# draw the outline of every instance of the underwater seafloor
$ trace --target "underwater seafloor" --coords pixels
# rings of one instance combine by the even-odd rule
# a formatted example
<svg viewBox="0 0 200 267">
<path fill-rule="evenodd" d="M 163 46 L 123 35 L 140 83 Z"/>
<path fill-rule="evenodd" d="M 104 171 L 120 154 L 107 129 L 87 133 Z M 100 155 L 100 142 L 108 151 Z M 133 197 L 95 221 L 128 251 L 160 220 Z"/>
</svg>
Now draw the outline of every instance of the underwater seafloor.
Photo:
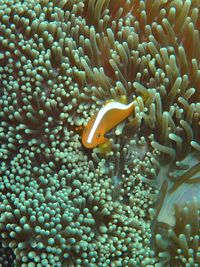
<svg viewBox="0 0 200 267">
<path fill-rule="evenodd" d="M 0 267 L 96 267 L 146 267 L 154 266 L 159 267 L 200 266 L 200 4 L 198 0 L 46 0 L 0 0 Z M 110 149 L 102 151 L 100 147 L 86 149 L 81 142 L 81 127 L 85 126 L 90 118 L 109 100 L 115 101 L 121 97 L 125 97 L 128 103 L 134 102 L 135 108 L 128 118 L 109 131 Z"/>
</svg>

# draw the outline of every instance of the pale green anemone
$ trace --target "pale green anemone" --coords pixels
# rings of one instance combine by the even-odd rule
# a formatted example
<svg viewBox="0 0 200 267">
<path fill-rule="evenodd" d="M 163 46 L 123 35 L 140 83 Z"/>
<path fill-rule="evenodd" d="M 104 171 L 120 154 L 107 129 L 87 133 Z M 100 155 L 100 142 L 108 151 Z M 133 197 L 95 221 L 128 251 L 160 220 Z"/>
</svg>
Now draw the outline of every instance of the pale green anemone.
<svg viewBox="0 0 200 267">
<path fill-rule="evenodd" d="M 60 0 L 0 0 L 0 210 L 0 242 L 2 243 L 0 265 L 5 266 L 85 267 L 146 266 L 200 266 L 199 245 L 199 170 L 200 148 L 200 38 L 199 34 L 200 16 L 200 5 L 198 0 L 145 0 Z M 134 101 L 136 107 L 134 113 L 109 133 L 112 149 L 106 156 L 99 153 L 99 148 L 88 150 L 82 146 L 77 127 L 85 125 L 90 118 L 108 100 L 118 98 L 125 95 L 129 102 Z"/>
</svg>

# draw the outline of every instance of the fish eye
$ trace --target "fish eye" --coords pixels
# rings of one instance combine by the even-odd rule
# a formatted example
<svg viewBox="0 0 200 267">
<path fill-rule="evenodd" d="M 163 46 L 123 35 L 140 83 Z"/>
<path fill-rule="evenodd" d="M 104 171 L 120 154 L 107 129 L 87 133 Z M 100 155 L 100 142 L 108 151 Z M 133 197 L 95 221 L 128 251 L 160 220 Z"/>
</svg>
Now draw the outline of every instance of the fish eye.
<svg viewBox="0 0 200 267">
<path fill-rule="evenodd" d="M 88 131 L 86 130 L 88 129 L 84 128 L 84 132 Z"/>
</svg>

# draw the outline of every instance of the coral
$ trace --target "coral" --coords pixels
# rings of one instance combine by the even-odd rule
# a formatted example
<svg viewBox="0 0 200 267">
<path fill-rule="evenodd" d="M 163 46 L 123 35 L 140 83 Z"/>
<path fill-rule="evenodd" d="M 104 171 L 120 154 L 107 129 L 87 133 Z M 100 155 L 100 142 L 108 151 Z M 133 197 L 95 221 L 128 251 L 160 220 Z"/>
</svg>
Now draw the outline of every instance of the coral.
<svg viewBox="0 0 200 267">
<path fill-rule="evenodd" d="M 195 0 L 154 0 L 141 1 L 137 0 L 60 0 L 0 0 L 0 207 L 0 236 L 2 257 L 0 263 L 23 267 L 28 266 L 82 266 L 173 266 L 199 266 L 199 190 L 200 128 L 200 38 L 199 34 L 200 20 L 200 3 Z M 107 100 L 120 98 L 124 96 L 135 103 L 135 112 L 126 120 L 121 123 L 108 134 L 113 149 L 108 153 L 102 155 L 99 148 L 89 150 L 83 147 L 77 127 L 85 125 L 91 117 Z"/>
</svg>

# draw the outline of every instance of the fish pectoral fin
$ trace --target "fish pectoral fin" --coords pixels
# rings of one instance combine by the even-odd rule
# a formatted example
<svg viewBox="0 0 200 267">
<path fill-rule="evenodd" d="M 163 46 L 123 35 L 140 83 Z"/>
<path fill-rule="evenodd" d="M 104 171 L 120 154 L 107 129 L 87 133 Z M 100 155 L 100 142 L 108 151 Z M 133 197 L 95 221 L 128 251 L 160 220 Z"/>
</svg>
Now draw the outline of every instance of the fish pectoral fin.
<svg viewBox="0 0 200 267">
<path fill-rule="evenodd" d="M 105 138 L 104 143 L 100 144 L 96 149 L 95 147 L 95 151 L 96 153 L 105 154 L 109 153 L 112 149 L 112 145 L 109 139 Z"/>
</svg>

